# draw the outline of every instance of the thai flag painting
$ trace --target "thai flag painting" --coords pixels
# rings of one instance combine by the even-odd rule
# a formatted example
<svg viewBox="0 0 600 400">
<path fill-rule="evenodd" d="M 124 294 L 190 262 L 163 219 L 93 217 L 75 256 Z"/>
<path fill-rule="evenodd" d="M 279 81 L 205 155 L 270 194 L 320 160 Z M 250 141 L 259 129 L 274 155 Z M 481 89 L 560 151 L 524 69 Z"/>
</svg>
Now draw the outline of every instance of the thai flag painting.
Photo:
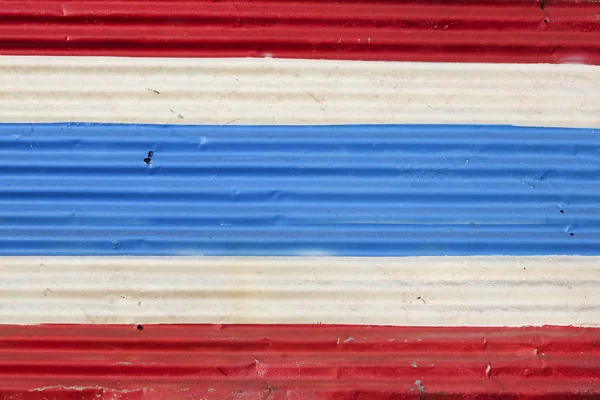
<svg viewBox="0 0 600 400">
<path fill-rule="evenodd" d="M 32 400 L 353 399 L 592 399 L 600 396 L 600 3 L 592 0 L 303 0 L 0 0 L 0 398 Z"/>
</svg>

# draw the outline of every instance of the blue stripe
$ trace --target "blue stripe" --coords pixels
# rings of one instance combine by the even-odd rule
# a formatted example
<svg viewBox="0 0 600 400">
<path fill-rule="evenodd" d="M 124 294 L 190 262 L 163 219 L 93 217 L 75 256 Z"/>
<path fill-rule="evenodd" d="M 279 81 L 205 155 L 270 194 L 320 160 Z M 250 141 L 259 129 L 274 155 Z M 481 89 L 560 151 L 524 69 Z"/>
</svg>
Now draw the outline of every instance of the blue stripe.
<svg viewBox="0 0 600 400">
<path fill-rule="evenodd" d="M 355 255 L 360 256 L 461 255 L 600 254 L 600 131 L 588 129 L 529 128 L 502 126 L 381 125 L 353 126 L 184 126 L 81 124 L 0 124 L 0 255 Z"/>
</svg>

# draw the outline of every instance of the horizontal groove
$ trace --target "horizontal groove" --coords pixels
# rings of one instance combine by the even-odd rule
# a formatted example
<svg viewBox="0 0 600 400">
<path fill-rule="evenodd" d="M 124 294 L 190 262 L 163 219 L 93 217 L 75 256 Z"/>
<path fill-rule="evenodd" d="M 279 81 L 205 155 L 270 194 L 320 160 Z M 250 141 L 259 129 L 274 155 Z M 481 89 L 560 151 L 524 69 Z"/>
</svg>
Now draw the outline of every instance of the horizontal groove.
<svg viewBox="0 0 600 400">
<path fill-rule="evenodd" d="M 220 399 L 224 396 L 234 397 L 242 393 L 252 398 L 262 398 L 273 394 L 283 396 L 293 394 L 300 398 L 325 399 L 335 398 L 350 399 L 357 395 L 367 399 L 393 395 L 401 399 L 412 399 L 419 387 L 415 382 L 424 387 L 422 382 L 427 382 L 427 388 L 436 393 L 459 398 L 472 395 L 498 397 L 512 396 L 532 400 L 541 397 L 555 399 L 569 398 L 582 399 L 593 397 L 600 391 L 595 381 L 581 379 L 553 379 L 533 377 L 527 379 L 528 385 L 522 383 L 522 377 L 504 378 L 501 383 L 510 387 L 499 391 L 497 379 L 491 381 L 484 379 L 459 377 L 418 379 L 417 375 L 393 382 L 385 379 L 366 379 L 358 380 L 350 378 L 348 373 L 335 379 L 331 375 L 302 381 L 282 381 L 271 382 L 267 377 L 249 380 L 241 380 L 229 382 L 215 382 L 214 377 L 203 381 L 196 377 L 183 379 L 179 376 L 178 387 L 184 386 L 184 389 L 174 389 L 173 378 L 158 377 L 136 378 L 125 375 L 129 380 L 120 379 L 118 386 L 114 380 L 101 375 L 94 379 L 80 378 L 68 381 L 54 377 L 27 377 L 27 384 L 19 379 L 19 375 L 6 376 L 1 394 L 12 396 L 22 395 L 24 388 L 33 388 L 27 395 L 32 397 L 54 395 L 77 395 L 86 399 L 101 396 L 110 396 L 125 400 L 134 400 L 142 396 L 149 397 L 147 393 L 152 393 L 156 399 L 169 398 L 184 398 L 189 395 L 200 396 L 204 399 Z"/>
<path fill-rule="evenodd" d="M 133 226 L 143 221 L 153 221 L 156 227 L 163 226 L 175 226 L 182 231 L 202 224 L 205 229 L 210 231 L 211 227 L 226 226 L 244 226 L 248 229 L 266 227 L 274 225 L 280 226 L 303 227 L 313 224 L 319 224 L 324 226 L 334 224 L 342 224 L 348 227 L 360 225 L 373 225 L 377 224 L 382 227 L 389 225 L 405 226 L 408 231 L 415 225 L 438 225 L 440 219 L 444 218 L 444 213 L 440 213 L 425 217 L 420 214 L 425 210 L 420 210 L 410 213 L 400 210 L 402 217 L 392 218 L 386 216 L 378 217 L 366 212 L 360 213 L 354 212 L 354 218 L 347 220 L 332 216 L 328 213 L 289 212 L 256 214 L 251 217 L 244 215 L 233 216 L 217 210 L 213 211 L 213 215 L 209 215 L 207 210 L 207 214 L 195 215 L 184 214 L 177 216 L 171 214 L 163 215 L 138 215 L 134 217 L 124 217 L 120 215 L 109 215 L 78 212 L 76 215 L 71 214 L 63 216 L 40 216 L 36 215 L 16 216 L 0 216 L 4 228 L 0 230 L 0 235 L 4 235 L 4 230 L 9 227 L 15 227 L 15 236 L 19 235 L 20 226 L 26 225 L 30 228 L 51 229 L 58 225 L 70 225 L 74 227 L 84 228 L 88 225 L 99 225 L 106 229 L 110 228 L 114 229 L 126 224 Z M 477 229 L 481 230 L 490 225 L 504 226 L 507 228 L 514 224 L 514 220 L 510 214 L 501 215 L 493 214 L 494 210 L 487 210 L 483 212 L 457 212 L 454 218 L 448 221 L 447 225 L 458 224 L 470 224 L 473 218 L 479 221 Z M 560 225 L 564 223 L 559 217 L 533 217 L 526 221 L 530 224 L 550 224 Z M 594 227 L 600 225 L 600 217 L 585 219 L 582 227 Z M 593 212 L 599 212 L 597 207 Z"/>
<path fill-rule="evenodd" d="M 3 54 L 128 56 L 253 57 L 434 61 L 463 61 L 562 63 L 567 62 L 600 63 L 596 36 L 599 30 L 596 15 L 598 10 L 593 2 L 557 2 L 515 1 L 466 3 L 362 2 L 335 2 L 313 1 L 293 2 L 265 1 L 241 3 L 232 1 L 218 2 L 199 1 L 175 2 L 168 1 L 104 2 L 89 1 L 69 2 L 51 0 L 40 3 L 5 1 L 0 6 L 0 50 Z"/>
<path fill-rule="evenodd" d="M 480 59 L 485 62 L 500 62 L 488 55 L 494 50 L 509 57 L 505 62 L 515 62 L 526 57 L 533 62 L 554 63 L 558 61 L 569 62 L 568 56 L 574 57 L 583 64 L 598 65 L 597 31 L 586 32 L 585 27 L 574 32 L 553 32 L 516 30 L 512 31 L 476 31 L 472 30 L 458 31 L 429 29 L 423 32 L 416 29 L 390 28 L 377 32 L 371 27 L 353 27 L 350 32 L 347 27 L 325 27 L 316 35 L 314 30 L 307 32 L 305 26 L 280 28 L 270 32 L 261 26 L 237 27 L 191 27 L 176 25 L 156 26 L 151 24 L 138 26 L 97 26 L 89 23 L 65 27 L 58 24 L 46 24 L 41 29 L 34 25 L 23 31 L 23 24 L 0 24 L 0 48 L 3 54 L 18 55 L 16 49 L 25 50 L 25 54 L 44 55 L 43 51 L 30 51 L 36 48 L 51 50 L 50 54 L 77 55 L 76 50 L 84 51 L 86 55 L 98 53 L 104 57 L 110 54 L 105 50 L 111 50 L 120 56 L 140 56 L 141 50 L 148 50 L 156 56 L 171 57 L 181 54 L 185 56 L 216 57 L 221 52 L 225 52 L 224 57 L 258 57 L 347 59 L 373 60 L 400 61 L 463 61 L 443 54 L 443 51 L 457 52 L 471 62 L 476 62 L 475 51 L 481 50 Z M 418 50 L 424 46 L 435 47 L 437 51 L 423 54 Z M 75 49 L 75 54 L 64 53 L 65 48 Z M 371 57 L 366 57 L 360 53 L 374 53 Z M 414 57 L 401 57 L 402 53 L 408 53 Z M 312 50 L 313 57 L 305 55 Z M 4 50 L 12 47 L 13 51 Z"/>
<path fill-rule="evenodd" d="M 201 320 L 217 318 L 219 314 L 194 312 L 192 307 L 199 302 L 205 307 L 240 309 L 239 305 L 240 299 L 244 299 L 247 307 L 254 307 L 267 310 L 250 313 L 245 317 L 263 320 L 271 312 L 282 311 L 286 307 L 305 307 L 312 320 L 317 320 L 320 315 L 327 319 L 335 318 L 330 312 L 318 311 L 319 307 L 341 307 L 341 311 L 348 313 L 344 308 L 354 307 L 375 314 L 381 309 L 393 307 L 398 309 L 390 313 L 387 318 L 402 319 L 402 313 L 412 312 L 419 314 L 418 310 L 412 309 L 411 304 L 420 303 L 428 309 L 423 314 L 431 313 L 430 319 L 444 312 L 477 313 L 498 310 L 498 317 L 512 310 L 520 316 L 519 309 L 527 309 L 536 314 L 559 312 L 598 312 L 597 304 L 600 297 L 593 293 L 598 290 L 597 281 L 592 289 L 583 290 L 568 301 L 547 298 L 551 295 L 558 296 L 564 295 L 564 291 L 550 289 L 547 294 L 541 291 L 532 291 L 530 296 L 520 296 L 514 299 L 500 302 L 495 298 L 490 298 L 490 287 L 474 289 L 469 293 L 474 297 L 480 297 L 476 306 L 465 300 L 459 289 L 452 291 L 442 291 L 437 294 L 445 297 L 443 302 L 431 292 L 424 294 L 407 287 L 402 301 L 393 299 L 398 293 L 381 293 L 376 295 L 371 292 L 357 290 L 339 293 L 335 295 L 311 291 L 294 292 L 288 293 L 283 286 L 279 292 L 262 291 L 260 295 L 248 292 L 220 292 L 196 290 L 192 293 L 184 291 L 155 291 L 145 294 L 130 293 L 123 287 L 121 295 L 107 295 L 105 289 L 99 289 L 100 293 L 84 290 L 77 293 L 64 292 L 60 290 L 30 290 L 31 294 L 27 297 L 21 293 L 7 292 L 12 298 L 0 298 L 0 305 L 9 309 L 5 312 L 6 318 L 17 319 L 16 313 L 24 312 L 23 318 L 31 317 L 41 319 L 48 319 L 67 302 L 86 310 L 93 310 L 101 297 L 119 304 L 117 313 L 112 315 L 108 312 L 95 313 L 96 317 L 103 315 L 107 318 L 118 320 L 133 314 L 140 320 L 153 316 L 153 321 L 168 317 L 159 312 L 144 312 L 151 307 L 164 307 L 165 303 L 175 303 L 183 312 L 181 319 L 187 314 L 192 319 L 196 318 Z M 501 298 L 517 296 L 517 290 L 494 290 L 493 295 Z M 288 317 L 303 318 L 299 311 L 291 311 Z M 41 310 L 37 313 L 31 313 L 26 310 L 37 306 Z M 18 307 L 11 304 L 16 298 L 22 304 Z M 43 306 L 38 305 L 41 295 L 45 297 Z M 540 307 L 540 299 L 535 296 L 541 296 L 546 302 Z M 322 290 L 339 290 L 334 286 Z M 529 290 L 529 287 L 519 287 L 519 290 Z M 364 296 L 367 300 L 355 300 Z M 231 317 L 237 316 L 235 311 Z M 75 318 L 71 314 L 67 318 Z"/>
<path fill-rule="evenodd" d="M 217 357 L 207 357 L 204 362 L 189 359 L 189 364 L 181 362 L 179 357 L 173 362 L 164 362 L 159 365 L 140 365 L 136 363 L 129 365 L 108 365 L 105 361 L 85 362 L 80 359 L 74 362 L 63 361 L 56 374 L 49 373 L 49 365 L 42 360 L 37 361 L 0 363 L 0 375 L 21 373 L 23 377 L 34 376 L 43 373 L 50 377 L 79 375 L 95 377 L 103 376 L 109 373 L 132 375 L 141 374 L 147 379 L 169 375 L 171 379 L 180 378 L 222 379 L 225 374 L 230 380 L 239 379 L 251 379 L 261 375 L 273 382 L 290 381 L 286 373 L 300 375 L 306 380 L 328 378 L 334 380 L 348 378 L 377 381 L 393 379 L 394 375 L 415 374 L 415 360 L 397 358 L 387 362 L 379 358 L 372 362 L 349 361 L 347 356 L 330 359 L 325 357 L 318 363 L 307 357 L 297 357 L 298 365 L 293 366 L 281 357 L 262 357 L 265 361 L 237 354 L 230 357 L 222 356 L 220 361 Z M 593 361 L 580 365 L 572 365 L 578 360 L 568 359 L 558 360 L 554 363 L 528 359 L 515 361 L 509 361 L 491 356 L 489 362 L 495 365 L 494 373 L 508 379 L 519 376 L 519 372 L 526 368 L 532 369 L 528 376 L 546 378 L 550 375 L 566 374 L 574 379 L 588 379 L 600 369 L 600 365 Z M 423 364 L 419 372 L 430 379 L 441 373 L 449 379 L 481 374 L 487 366 L 478 358 L 461 362 L 460 358 L 456 359 L 454 364 L 440 363 L 438 357 L 433 358 L 433 362 L 438 361 L 438 365 Z M 56 362 L 53 356 L 52 361 Z"/>
<path fill-rule="evenodd" d="M 434 110 L 458 111 L 466 109 L 471 113 L 501 114 L 507 110 L 524 113 L 542 112 L 548 114 L 564 112 L 564 105 L 541 105 L 531 106 L 539 97 L 534 95 L 527 98 L 520 98 L 463 93 L 461 96 L 433 94 L 426 95 L 401 92 L 397 94 L 371 94 L 367 95 L 345 94 L 328 94 L 319 99 L 315 95 L 304 92 L 271 94 L 267 93 L 248 93 L 242 92 L 228 96 L 225 107 L 220 113 L 227 112 L 229 108 L 245 107 L 249 108 L 257 102 L 261 102 L 270 97 L 280 98 L 289 105 L 281 104 L 278 108 L 283 112 L 292 113 L 296 104 L 307 103 L 306 99 L 313 100 L 320 104 L 335 103 L 334 107 L 323 105 L 319 106 L 330 108 L 342 115 L 350 115 L 353 111 L 371 107 L 370 103 L 374 101 L 380 103 L 389 104 L 397 101 L 399 96 L 412 100 L 412 104 L 404 104 L 402 110 L 398 110 L 399 115 L 408 115 L 411 111 L 423 114 L 433 114 L 424 109 Z M 32 101 L 36 103 L 53 102 L 47 111 L 51 113 L 58 112 L 77 101 L 90 101 L 92 106 L 96 103 L 102 104 L 109 98 L 122 106 L 122 114 L 126 114 L 129 108 L 133 112 L 140 101 L 146 103 L 148 107 L 158 108 L 170 100 L 174 102 L 212 103 L 222 96 L 223 91 L 217 95 L 205 94 L 190 96 L 180 93 L 160 99 L 148 99 L 146 95 L 126 93 L 89 93 L 81 94 L 51 92 L 42 94 L 38 93 L 33 94 L 19 93 L 13 94 L 7 93 L 0 97 L 0 107 L 14 106 L 13 112 L 27 112 L 27 107 Z M 592 119 L 600 108 L 600 100 L 581 100 L 581 95 L 566 96 L 549 91 L 548 96 L 559 96 L 573 103 L 574 115 L 568 117 L 575 121 L 579 117 Z M 191 113 L 192 118 L 208 118 L 208 112 Z M 184 111 L 182 120 L 191 115 Z M 185 104 L 186 110 L 191 104 Z M 254 110 L 254 115 L 259 111 Z"/>
<path fill-rule="evenodd" d="M 199 76 L 197 88 L 190 88 L 184 73 L 179 80 L 176 71 L 172 74 L 171 86 L 168 91 L 164 91 L 157 94 L 150 89 L 144 91 L 134 92 L 121 87 L 94 86 L 94 82 L 87 86 L 85 94 L 79 87 L 58 86 L 51 80 L 62 77 L 60 73 L 46 75 L 37 70 L 38 76 L 28 78 L 26 82 L 37 86 L 26 89 L 13 83 L 4 87 L 0 99 L 5 98 L 18 101 L 22 98 L 27 99 L 42 92 L 53 97 L 86 95 L 92 98 L 104 96 L 111 96 L 121 101 L 131 98 L 134 102 L 143 99 L 147 101 L 169 98 L 175 99 L 200 98 L 210 99 L 222 95 L 227 88 L 234 92 L 228 97 L 238 97 L 238 101 L 242 102 L 248 98 L 253 101 L 264 96 L 280 95 L 290 98 L 308 96 L 307 92 L 320 90 L 323 84 L 327 84 L 328 80 L 318 76 L 314 79 L 307 78 L 303 83 L 292 77 L 279 76 L 276 83 L 268 81 L 274 74 L 266 73 L 261 82 L 256 80 L 256 74 L 240 79 L 252 80 L 240 92 L 229 76 Z M 375 93 L 360 87 L 352 88 L 343 87 L 340 91 L 325 94 L 324 98 L 342 98 L 355 95 L 358 99 L 350 99 L 349 104 L 363 105 L 358 97 L 365 97 L 365 104 L 375 98 L 388 96 L 392 97 L 400 93 L 409 96 L 422 96 L 431 99 L 457 96 L 456 87 L 449 85 L 447 79 L 436 79 L 434 75 L 428 82 L 431 86 L 422 87 L 424 78 L 417 81 L 402 80 L 391 87 L 382 82 Z M 523 83 L 529 83 L 532 79 L 502 79 L 507 92 L 498 94 L 494 89 L 483 86 L 497 84 L 499 79 L 474 79 L 470 82 L 465 82 L 460 94 L 465 97 L 469 96 L 488 101 L 490 97 L 501 96 L 506 101 L 514 100 L 507 91 L 510 89 L 517 91 Z M 568 81 L 545 89 L 546 93 L 579 100 L 581 96 L 569 89 Z M 337 83 L 346 84 L 351 81 L 355 84 L 369 84 L 369 77 L 347 76 L 336 79 Z M 70 84 L 86 79 L 89 75 L 83 74 L 71 74 L 62 80 Z M 133 80 L 138 76 L 133 73 L 125 78 Z M 277 87 L 281 84 L 286 86 L 284 91 Z M 583 80 L 580 76 L 571 82 Z M 560 104 L 556 104 L 554 108 L 559 109 Z M 518 101 L 510 106 L 518 106 Z M 382 78 L 386 75 L 381 73 Z"/>
<path fill-rule="evenodd" d="M 314 167 L 308 168 L 291 165 L 249 166 L 239 162 L 234 166 L 201 166 L 193 167 L 178 165 L 174 163 L 170 164 L 167 176 L 195 176 L 209 178 L 215 174 L 221 177 L 235 177 L 239 179 L 258 179 L 262 176 L 267 174 L 272 178 L 284 178 L 294 174 L 301 175 L 305 177 L 324 178 L 346 177 L 358 174 L 363 177 L 403 177 L 400 181 L 415 178 L 427 178 L 439 174 L 439 169 L 429 168 L 417 165 L 393 168 L 377 167 L 363 167 L 359 164 L 354 165 Z M 530 169 L 520 167 L 510 168 L 494 168 L 493 164 L 487 168 L 467 169 L 444 168 L 444 173 L 449 180 L 485 179 L 502 178 L 512 174 L 522 174 L 522 176 L 535 182 L 541 176 L 546 179 L 576 183 L 580 182 L 597 183 L 596 179 L 600 172 L 600 166 L 589 169 L 581 167 L 568 170 L 550 172 L 542 168 Z M 103 177 L 109 176 L 115 179 L 125 179 L 133 177 L 139 174 L 140 166 L 121 166 L 110 168 L 102 165 L 78 166 L 26 166 L 18 164 L 10 167 L 0 166 L 0 174 L 9 175 L 18 173 L 23 174 L 39 174 L 41 178 L 48 175 L 60 176 L 66 173 L 77 176 L 93 175 Z"/>
<path fill-rule="evenodd" d="M 248 152 L 241 149 L 234 155 L 225 151 L 212 150 L 199 155 L 198 151 L 183 149 L 174 154 L 162 154 L 152 159 L 152 167 L 160 166 L 158 162 L 165 162 L 177 169 L 184 169 L 193 163 L 194 167 L 199 169 L 213 166 L 224 169 L 234 163 L 245 167 L 278 169 L 293 166 L 300 168 L 309 163 L 319 168 L 330 166 L 337 168 L 348 168 L 352 165 L 370 165 L 372 169 L 416 168 L 434 169 L 439 163 L 439 157 L 444 156 L 448 164 L 465 169 L 473 166 L 482 165 L 489 169 L 515 168 L 508 163 L 532 170 L 552 166 L 559 170 L 600 168 L 600 154 L 595 154 L 594 149 L 575 150 L 578 154 L 574 160 L 573 149 L 580 145 L 574 140 L 573 145 L 563 149 L 558 142 L 554 147 L 550 141 L 542 143 L 533 143 L 529 146 L 520 146 L 514 141 L 495 149 L 485 149 L 485 154 L 478 154 L 473 157 L 469 151 L 469 143 L 452 142 L 443 142 L 429 148 L 428 154 L 423 154 L 421 147 L 427 146 L 395 145 L 378 146 L 366 151 L 358 149 L 351 155 L 340 153 L 339 146 L 355 146 L 359 143 L 345 142 L 337 142 L 338 152 L 333 145 L 330 151 L 311 151 L 311 154 L 299 154 L 295 146 L 287 146 L 283 143 L 271 143 L 271 151 L 251 151 L 252 144 L 247 144 Z M 60 144 L 59 140 L 52 142 L 45 139 L 44 143 L 15 143 L 10 141 L 0 142 L 1 169 L 34 167 L 56 169 L 62 166 L 68 167 L 86 162 L 92 168 L 107 167 L 107 153 L 100 148 L 85 150 L 81 148 L 91 145 L 89 142 L 79 143 L 76 155 L 66 147 L 55 152 L 53 148 Z M 132 164 L 130 159 L 140 154 L 134 150 L 122 149 L 110 152 L 111 168 L 127 168 Z M 34 151 L 43 150 L 31 163 L 24 164 L 21 160 L 29 154 L 35 144 Z M 376 165 L 371 165 L 374 153 L 385 154 L 386 158 Z M 538 154 L 540 146 L 551 149 L 553 153 Z M 262 163 L 264 156 L 273 161 L 268 166 Z M 471 146 L 482 153 L 482 146 Z M 210 144 L 197 150 L 211 149 Z M 160 149 L 168 149 L 161 144 Z"/>
<path fill-rule="evenodd" d="M 158 72 L 167 73 L 173 85 L 179 87 L 191 74 L 202 83 L 213 84 L 220 82 L 233 84 L 235 78 L 243 80 L 262 78 L 269 88 L 277 83 L 266 79 L 273 76 L 293 83 L 297 82 L 299 65 L 306 74 L 303 83 L 312 83 L 329 80 L 369 82 L 372 76 L 385 76 L 391 74 L 401 82 L 406 82 L 409 88 L 415 88 L 417 83 L 431 80 L 445 89 L 451 88 L 452 80 L 448 81 L 447 77 L 460 78 L 468 71 L 471 79 L 465 85 L 483 88 L 479 83 L 501 80 L 510 86 L 520 82 L 538 82 L 542 84 L 545 80 L 563 78 L 557 82 L 560 86 L 593 77 L 596 69 L 585 65 L 520 64 L 462 63 L 458 69 L 456 63 L 400 62 L 321 61 L 297 59 L 219 58 L 206 59 L 153 57 L 143 58 L 111 57 L 70 57 L 2 56 L 0 60 L 0 69 L 4 74 L 22 72 L 25 79 L 42 81 L 45 86 L 60 87 L 55 81 L 49 82 L 43 78 L 64 75 L 63 79 L 72 80 L 82 77 L 96 75 L 106 77 L 116 74 L 137 81 L 155 77 Z M 6 86 L 12 90 L 18 87 L 18 83 L 8 81 Z M 92 88 L 103 87 L 100 81 L 89 82 Z M 374 82 L 379 86 L 386 87 L 385 82 Z M 357 90 L 357 87 L 345 87 L 346 90 Z M 151 94 L 158 95 L 151 90 L 145 90 Z M 255 82 L 253 87 L 262 87 Z M 147 76 L 139 75 L 142 70 Z M 194 90 L 188 86 L 185 90 Z"/>
<path fill-rule="evenodd" d="M 335 224 L 319 224 L 295 225 L 295 232 L 290 232 L 287 226 L 279 227 L 275 225 L 255 229 L 251 226 L 229 226 L 222 228 L 201 226 L 179 227 L 175 224 L 164 226 L 157 225 L 156 229 L 146 228 L 147 221 L 129 228 L 118 226 L 112 229 L 99 226 L 88 227 L 75 225 L 75 228 L 84 229 L 86 232 L 75 232 L 71 226 L 52 227 L 38 230 L 35 226 L 4 227 L 2 236 L 7 236 L 7 243 L 11 240 L 26 236 L 33 240 L 42 240 L 51 233 L 61 237 L 80 236 L 101 241 L 106 240 L 106 235 L 141 235 L 128 240 L 135 241 L 156 240 L 173 233 L 179 236 L 199 236 L 206 240 L 205 233 L 212 233 L 216 242 L 221 240 L 242 241 L 255 242 L 247 235 L 256 235 L 273 242 L 285 242 L 294 237 L 315 243 L 322 242 L 339 243 L 345 240 L 359 241 L 362 239 L 379 238 L 379 244 L 390 244 L 399 241 L 398 246 L 403 245 L 402 241 L 413 242 L 408 233 L 417 238 L 429 235 L 433 239 L 437 239 L 440 243 L 467 240 L 477 237 L 490 240 L 489 244 L 496 243 L 510 243 L 510 233 L 525 243 L 530 241 L 542 244 L 546 241 L 561 240 L 563 236 L 568 236 L 568 224 L 562 223 L 552 224 L 548 223 L 542 224 L 529 223 L 525 220 L 519 223 L 477 224 L 461 222 L 457 224 L 450 220 L 446 223 L 417 224 L 403 223 L 387 223 L 378 219 L 371 222 L 342 221 Z M 589 234 L 590 238 L 597 236 L 596 225 L 582 223 L 581 228 L 581 241 L 585 243 L 585 235 Z M 576 246 L 579 241 L 571 238 L 571 245 Z M 177 247 L 177 243 L 165 243 L 170 247 Z M 324 235 L 320 238 L 315 238 L 319 231 Z M 347 232 L 351 228 L 358 228 L 356 232 Z M 236 232 L 240 238 L 232 238 Z M 142 236 L 144 231 L 148 231 L 148 235 Z M 382 231 L 387 235 L 381 239 Z M 464 237 L 465 233 L 469 233 L 469 237 Z M 11 231 L 15 232 L 11 238 Z M 525 237 L 529 234 L 530 238 Z"/>
<path fill-rule="evenodd" d="M 393 123 L 512 124 L 537 126 L 600 127 L 600 97 L 596 82 L 600 82 L 599 67 L 580 65 L 548 65 L 441 63 L 423 63 L 261 59 L 225 59 L 82 57 L 0 57 L 0 104 L 4 104 L 0 116 L 4 122 L 104 122 L 192 124 L 286 124 L 384 124 Z M 557 96 L 564 100 L 558 105 Z"/>
<path fill-rule="evenodd" d="M 245 196 L 228 187 L 218 191 L 169 191 L 165 193 L 139 189 L 134 184 L 129 191 L 119 191 L 85 190 L 88 185 L 84 185 L 79 191 L 64 191 L 52 190 L 52 186 L 38 188 L 30 191 L 27 187 L 11 191 L 5 190 L 0 193 L 0 203 L 14 206 L 13 198 L 17 196 L 29 205 L 49 206 L 52 201 L 69 201 L 76 207 L 83 202 L 91 204 L 140 203 L 140 196 L 149 196 L 142 205 L 160 205 L 171 204 L 183 207 L 185 202 L 195 201 L 188 206 L 196 208 L 205 204 L 213 205 L 221 201 L 224 205 L 239 204 L 240 200 L 247 204 L 258 204 L 271 200 L 285 200 L 285 204 L 294 205 L 330 204 L 334 207 L 335 201 L 344 200 L 345 206 L 381 204 L 388 205 L 401 201 L 403 205 L 413 205 L 428 201 L 428 205 L 439 206 L 456 201 L 456 207 L 468 206 L 473 202 L 483 201 L 493 204 L 533 202 L 558 209 L 569 204 L 576 203 L 575 207 L 586 204 L 595 204 L 600 199 L 593 188 L 584 189 L 586 185 L 565 185 L 565 188 L 579 191 L 575 196 L 552 192 L 551 185 L 540 185 L 539 192 L 528 196 L 516 190 L 508 191 L 513 182 L 508 183 L 507 191 L 502 191 L 505 182 L 499 182 L 498 190 L 486 190 L 484 194 L 475 192 L 474 185 L 469 185 L 469 189 L 457 190 L 434 190 L 435 180 L 405 191 L 371 190 L 367 192 L 354 191 L 310 191 L 256 190 L 246 191 Z M 440 194 L 444 196 L 432 200 L 431 196 Z M 531 190 L 538 186 L 530 184 Z"/>
<path fill-rule="evenodd" d="M 414 325 L 488 326 L 555 325 L 600 326 L 598 303 L 600 280 L 597 257 L 406 257 L 400 258 L 270 257 L 0 257 L 0 318 L 6 323 L 27 324 L 50 323 L 145 323 L 159 322 L 182 323 L 333 323 Z"/>
</svg>

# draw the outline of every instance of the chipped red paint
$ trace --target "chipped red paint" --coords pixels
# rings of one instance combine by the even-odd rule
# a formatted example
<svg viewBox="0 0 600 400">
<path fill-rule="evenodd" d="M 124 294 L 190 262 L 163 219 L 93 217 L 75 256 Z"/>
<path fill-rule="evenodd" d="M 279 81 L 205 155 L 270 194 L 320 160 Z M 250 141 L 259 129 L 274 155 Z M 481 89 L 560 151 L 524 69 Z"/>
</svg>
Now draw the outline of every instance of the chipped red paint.
<svg viewBox="0 0 600 400">
<path fill-rule="evenodd" d="M 545 327 L 539 328 L 421 328 L 353 326 L 317 326 L 153 325 L 147 326 L 55 325 L 51 326 L 4 326 L 0 331 L 0 398 L 9 399 L 200 399 L 364 399 L 509 398 L 532 399 L 597 398 L 600 394 L 600 328 Z"/>
<path fill-rule="evenodd" d="M 0 54 L 228 57 L 269 57 L 418 61 L 583 63 L 600 65 L 600 3 L 594 1 L 510 0 L 414 1 L 410 0 L 394 1 L 330 1 L 326 0 L 292 1 L 271 0 L 177 1 L 168 0 L 106 1 L 54 0 L 32 1 L 0 0 Z"/>
</svg>

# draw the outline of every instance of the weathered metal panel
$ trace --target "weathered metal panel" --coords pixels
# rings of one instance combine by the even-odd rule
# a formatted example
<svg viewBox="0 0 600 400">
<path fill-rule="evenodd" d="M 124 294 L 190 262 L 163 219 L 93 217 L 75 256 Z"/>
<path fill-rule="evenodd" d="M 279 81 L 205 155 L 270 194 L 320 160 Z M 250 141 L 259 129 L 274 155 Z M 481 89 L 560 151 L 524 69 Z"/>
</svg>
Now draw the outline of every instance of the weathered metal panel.
<svg viewBox="0 0 600 400">
<path fill-rule="evenodd" d="M 301 257 L 0 257 L 0 321 L 14 324 L 63 323 L 208 323 L 336 324 L 438 326 L 492 326 L 557 325 L 600 326 L 600 257 L 539 257 L 359 257 L 355 258 Z"/>
<path fill-rule="evenodd" d="M 0 333 L 0 394 L 6 399 L 151 399 L 406 399 L 488 398 L 551 399 L 597 398 L 600 394 L 599 330 L 571 328 L 433 328 L 314 326 L 137 326 L 98 326 L 3 327 Z"/>
<path fill-rule="evenodd" d="M 595 66 L 559 65 L 360 62 L 356 61 L 248 59 L 165 59 L 90 57 L 0 57 L 0 117 L 3 122 L 99 122 L 201 124 L 369 124 L 410 123 L 439 124 L 508 124 L 533 126 L 600 127 L 600 68 Z"/>
<path fill-rule="evenodd" d="M 600 68 L 580 65 L 522 65 L 526 62 L 600 64 L 600 3 L 589 1 L 323 1 L 4 1 L 0 1 L 0 54 L 192 57 L 258 57 L 254 59 L 159 59 L 92 57 L 0 57 L 0 121 L 28 123 L 0 127 L 0 323 L 80 323 L 94 326 L 3 326 L 0 330 L 0 397 L 7 399 L 267 399 L 600 398 L 600 330 L 592 328 L 506 328 L 510 326 L 555 324 L 600 327 L 600 224 L 600 132 L 593 129 L 516 128 L 497 124 L 600 128 Z M 150 325 L 146 323 L 351 323 L 363 326 Z M 175 125 L 88 125 L 92 122 L 170 123 Z M 70 121 L 84 123 L 45 125 L 29 123 Z M 371 324 L 414 325 L 410 327 L 376 327 Z M 418 123 L 430 125 L 344 125 Z M 107 326 L 101 323 L 132 323 L 128 326 Z"/>
<path fill-rule="evenodd" d="M 600 133 L 591 129 L 527 128 L 500 126 L 389 125 L 385 126 L 193 126 L 57 124 L 0 124 L 0 255 L 341 255 L 345 256 L 470 255 L 524 255 L 565 254 L 598 255 L 600 183 L 599 163 Z"/>
<path fill-rule="evenodd" d="M 63 0 L 23 1 L 3 0 L 0 4 L 0 54 L 29 54 L 226 57 L 271 57 L 468 62 L 514 62 L 559 63 L 570 62 L 596 64 L 600 62 L 599 23 L 600 5 L 594 1 L 509 0 L 497 1 L 377 1 L 220 1 L 67 1 Z"/>
</svg>

